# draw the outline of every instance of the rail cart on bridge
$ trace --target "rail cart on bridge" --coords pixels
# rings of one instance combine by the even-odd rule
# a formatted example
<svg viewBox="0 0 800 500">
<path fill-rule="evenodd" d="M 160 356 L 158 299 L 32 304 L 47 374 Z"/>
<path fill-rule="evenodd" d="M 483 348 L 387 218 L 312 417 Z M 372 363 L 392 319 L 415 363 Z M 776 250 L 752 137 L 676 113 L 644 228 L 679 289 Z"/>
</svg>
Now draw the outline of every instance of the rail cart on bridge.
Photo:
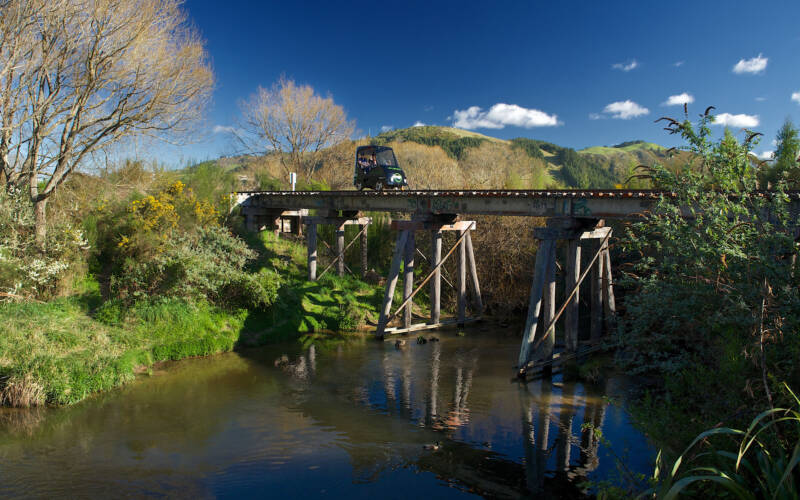
<svg viewBox="0 0 800 500">
<path fill-rule="evenodd" d="M 399 166 L 393 151 L 390 147 L 369 145 L 358 147 L 355 154 L 354 187 L 360 191 L 367 187 L 379 191 L 385 188 L 400 189 L 408 185 L 405 173 Z"/>
</svg>

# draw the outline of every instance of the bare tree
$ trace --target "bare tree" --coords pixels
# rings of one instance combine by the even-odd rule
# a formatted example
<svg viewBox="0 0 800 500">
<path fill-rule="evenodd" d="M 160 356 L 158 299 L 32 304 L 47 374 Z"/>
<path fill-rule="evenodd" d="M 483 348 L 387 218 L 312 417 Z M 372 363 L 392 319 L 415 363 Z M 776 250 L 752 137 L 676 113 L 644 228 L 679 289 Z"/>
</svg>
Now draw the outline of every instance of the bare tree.
<svg viewBox="0 0 800 500">
<path fill-rule="evenodd" d="M 0 74 L 2 97 L 15 105 L 3 109 L 2 169 L 6 184 L 27 187 L 35 209 L 37 242 L 43 247 L 46 236 L 46 205 L 49 198 L 71 173 L 90 160 L 94 153 L 139 134 L 168 138 L 171 134 L 182 134 L 202 114 L 213 85 L 213 77 L 203 44 L 195 30 L 189 26 L 178 0 L 0 0 L 0 33 L 12 33 L 0 42 L 7 43 L 16 35 L 22 35 L 19 48 L 0 49 L 0 66 L 13 69 Z"/>
<path fill-rule="evenodd" d="M 241 104 L 243 117 L 241 128 L 242 132 L 237 135 L 240 142 L 249 152 L 263 152 L 272 151 L 280 153 L 281 161 L 285 174 L 294 171 L 302 173 L 306 180 L 310 180 L 318 163 L 320 150 L 349 139 L 354 129 L 353 123 L 348 121 L 344 109 L 333 101 L 332 97 L 321 97 L 308 85 L 298 85 L 292 80 L 282 77 L 269 89 L 260 87 L 255 94 Z"/>
</svg>

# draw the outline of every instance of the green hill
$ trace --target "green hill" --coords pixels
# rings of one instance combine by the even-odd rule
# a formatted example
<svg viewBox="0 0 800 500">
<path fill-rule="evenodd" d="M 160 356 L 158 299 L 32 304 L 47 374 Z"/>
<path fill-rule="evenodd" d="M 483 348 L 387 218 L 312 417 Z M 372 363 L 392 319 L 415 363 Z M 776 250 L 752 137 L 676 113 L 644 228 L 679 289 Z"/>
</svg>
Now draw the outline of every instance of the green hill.
<svg viewBox="0 0 800 500">
<path fill-rule="evenodd" d="M 638 140 L 625 142 L 612 146 L 593 146 L 577 151 L 573 149 L 544 141 L 522 137 L 509 140 L 505 140 L 474 132 L 456 128 L 436 126 L 418 126 L 388 131 L 367 139 L 371 144 L 384 145 L 392 143 L 412 142 L 434 147 L 439 147 L 449 156 L 460 163 L 472 148 L 478 148 L 486 142 L 522 151 L 545 167 L 547 176 L 566 188 L 603 189 L 617 186 L 629 179 L 638 165 L 652 165 L 659 162 L 669 168 L 687 160 L 687 152 L 674 153 L 659 145 Z M 253 166 L 262 161 L 263 157 L 240 156 L 231 158 L 221 158 L 212 163 L 222 169 L 212 176 L 206 163 L 183 170 L 184 177 L 208 178 L 210 183 L 215 176 L 224 176 L 225 183 L 243 188 L 280 189 L 282 185 L 274 171 L 271 177 L 265 173 L 256 174 Z M 628 187 L 647 187 L 646 183 L 634 181 Z M 337 175 L 326 181 L 330 183 L 338 179 Z M 337 162 L 344 162 L 344 158 L 338 157 Z"/>
<path fill-rule="evenodd" d="M 504 143 L 508 143 L 508 141 L 461 129 L 437 126 L 418 126 L 409 128 L 386 131 L 371 139 L 372 144 L 384 145 L 393 142 L 400 142 L 409 141 L 431 146 L 439 146 L 453 158 L 461 159 L 468 148 L 478 147 L 485 141 Z"/>
<path fill-rule="evenodd" d="M 656 144 L 638 140 L 624 142 L 613 146 L 596 146 L 583 149 L 579 151 L 544 141 L 526 138 L 516 138 L 509 141 L 457 128 L 433 126 L 422 126 L 389 131 L 376 136 L 372 141 L 377 144 L 387 144 L 393 142 L 411 141 L 431 146 L 439 146 L 455 159 L 462 159 L 469 149 L 476 147 L 487 141 L 505 144 L 524 150 L 528 155 L 546 162 L 552 176 L 567 187 L 586 188 L 611 188 L 626 181 L 632 174 L 636 166 L 660 163 L 669 166 L 679 161 L 685 160 L 685 153 L 679 153 L 673 156 L 665 147 Z"/>
</svg>

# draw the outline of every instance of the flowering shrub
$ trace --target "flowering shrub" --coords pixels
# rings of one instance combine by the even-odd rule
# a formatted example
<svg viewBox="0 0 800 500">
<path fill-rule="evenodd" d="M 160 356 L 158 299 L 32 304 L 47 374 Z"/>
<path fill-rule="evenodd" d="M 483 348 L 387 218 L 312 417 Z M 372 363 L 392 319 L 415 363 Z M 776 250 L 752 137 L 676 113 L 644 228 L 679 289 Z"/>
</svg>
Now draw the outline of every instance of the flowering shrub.
<svg viewBox="0 0 800 500">
<path fill-rule="evenodd" d="M 159 296 L 179 297 L 189 300 L 205 300 L 221 306 L 257 308 L 269 306 L 276 296 L 280 281 L 274 273 L 253 274 L 246 272 L 246 266 L 256 255 L 244 242 L 220 225 L 220 212 L 211 202 L 199 199 L 182 182 L 177 181 L 159 193 L 132 200 L 114 213 L 102 212 L 98 238 L 101 249 L 97 260 L 109 267 L 107 282 L 110 296 L 129 304 L 146 297 Z"/>
<path fill-rule="evenodd" d="M 46 298 L 56 293 L 62 280 L 70 269 L 75 265 L 82 251 L 89 247 L 82 231 L 65 224 L 49 229 L 44 253 L 36 246 L 34 234 L 34 212 L 28 196 L 20 190 L 12 188 L 8 191 L 0 190 L 0 293 L 0 301 L 11 299 L 21 296 L 39 298 Z"/>
</svg>

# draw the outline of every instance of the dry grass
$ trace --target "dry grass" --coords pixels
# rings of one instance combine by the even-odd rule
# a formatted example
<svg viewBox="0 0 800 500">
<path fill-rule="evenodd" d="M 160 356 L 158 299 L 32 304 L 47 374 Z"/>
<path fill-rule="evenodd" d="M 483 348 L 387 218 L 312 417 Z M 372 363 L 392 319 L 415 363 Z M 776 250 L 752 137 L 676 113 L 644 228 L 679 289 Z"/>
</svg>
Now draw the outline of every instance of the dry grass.
<svg viewBox="0 0 800 500">
<path fill-rule="evenodd" d="M 7 379 L 0 389 L 0 406 L 8 406 L 16 408 L 26 408 L 40 406 L 45 403 L 45 391 L 41 384 L 40 385 L 30 373 L 23 376 L 12 376 Z"/>
</svg>

